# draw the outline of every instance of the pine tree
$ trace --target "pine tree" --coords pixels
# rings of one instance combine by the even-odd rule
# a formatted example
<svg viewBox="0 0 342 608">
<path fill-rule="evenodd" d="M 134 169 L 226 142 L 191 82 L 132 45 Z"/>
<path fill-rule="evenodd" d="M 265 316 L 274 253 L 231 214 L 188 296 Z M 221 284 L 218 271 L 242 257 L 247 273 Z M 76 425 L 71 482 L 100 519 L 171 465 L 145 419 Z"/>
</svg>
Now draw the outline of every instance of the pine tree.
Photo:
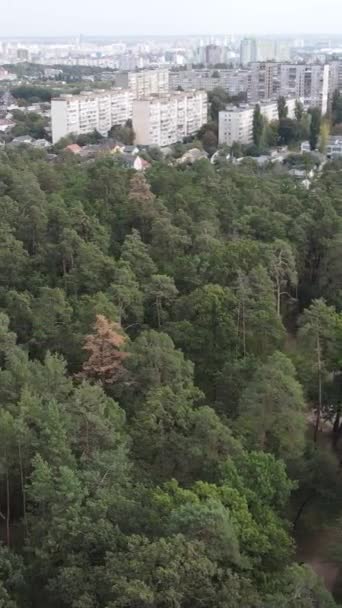
<svg viewBox="0 0 342 608">
<path fill-rule="evenodd" d="M 95 333 L 87 336 L 85 342 L 84 349 L 88 354 L 88 358 L 83 365 L 82 370 L 78 377 L 89 379 L 100 380 L 106 384 L 112 384 L 121 379 L 125 372 L 123 365 L 128 353 L 121 350 L 127 339 L 118 323 L 111 322 L 102 315 L 97 315 L 95 326 Z"/>
<path fill-rule="evenodd" d="M 255 107 L 253 118 L 253 140 L 254 144 L 258 147 L 260 146 L 264 127 L 264 121 L 259 104 L 258 103 Z"/>
</svg>

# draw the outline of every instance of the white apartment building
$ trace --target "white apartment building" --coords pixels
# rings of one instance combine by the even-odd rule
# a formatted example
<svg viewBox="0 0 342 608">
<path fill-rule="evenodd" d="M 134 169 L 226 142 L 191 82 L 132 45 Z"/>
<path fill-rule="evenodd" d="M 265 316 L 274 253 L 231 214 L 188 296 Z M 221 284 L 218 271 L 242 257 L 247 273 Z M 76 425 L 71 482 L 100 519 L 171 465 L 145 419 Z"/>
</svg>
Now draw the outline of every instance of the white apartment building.
<svg viewBox="0 0 342 608">
<path fill-rule="evenodd" d="M 133 125 L 136 135 L 136 145 L 156 145 L 162 147 L 181 141 L 186 137 L 194 135 L 207 121 L 208 107 L 207 94 L 203 91 L 191 91 L 187 92 L 178 92 L 158 97 L 151 96 L 145 99 L 134 100 L 133 105 Z"/>
<path fill-rule="evenodd" d="M 253 137 L 253 121 L 254 107 L 252 106 L 245 105 L 238 107 L 234 106 L 228 107 L 223 111 L 219 112 L 219 144 L 222 145 L 226 144 L 230 146 L 235 142 L 243 144 L 248 144 L 252 143 Z"/>
<path fill-rule="evenodd" d="M 100 133 L 105 136 L 111 128 L 111 97 L 109 91 L 100 91 L 96 92 L 84 92 L 79 95 L 64 95 L 58 98 L 52 99 L 51 106 L 52 134 L 53 144 L 69 134 L 85 134 L 96 130 Z"/>
<path fill-rule="evenodd" d="M 133 93 L 129 90 L 121 88 L 115 88 L 111 90 L 111 126 L 116 125 L 120 125 L 125 124 L 128 120 L 132 120 L 133 104 Z"/>
<path fill-rule="evenodd" d="M 131 93 L 123 89 L 113 89 L 87 92 L 83 92 L 79 95 L 64 95 L 58 98 L 52 99 L 51 105 L 52 137 L 53 143 L 70 134 L 86 134 L 96 130 L 103 136 L 107 136 L 109 131 L 113 125 L 120 124 L 124 124 L 127 120 L 132 118 L 132 109 L 133 97 Z"/>
<path fill-rule="evenodd" d="M 134 99 L 139 99 L 154 95 L 166 94 L 169 90 L 169 71 L 165 69 L 157 69 L 155 70 L 144 70 L 137 72 L 129 72 L 116 75 L 116 85 L 128 89 L 132 92 Z"/>
<path fill-rule="evenodd" d="M 305 107 L 315 106 L 320 108 L 324 115 L 327 111 L 328 105 L 330 66 L 327 64 L 294 64 L 286 63 L 280 65 L 280 79 L 279 94 L 285 96 L 293 96 L 303 99 Z"/>
<path fill-rule="evenodd" d="M 219 112 L 219 144 L 231 146 L 235 142 L 247 145 L 253 143 L 253 120 L 255 105 L 250 105 L 246 104 L 239 107 L 235 106 L 229 106 L 223 111 Z M 271 102 L 259 103 L 262 116 L 269 122 L 278 121 L 278 106 L 276 101 Z M 295 118 L 296 99 L 287 99 L 288 118 Z"/>
</svg>

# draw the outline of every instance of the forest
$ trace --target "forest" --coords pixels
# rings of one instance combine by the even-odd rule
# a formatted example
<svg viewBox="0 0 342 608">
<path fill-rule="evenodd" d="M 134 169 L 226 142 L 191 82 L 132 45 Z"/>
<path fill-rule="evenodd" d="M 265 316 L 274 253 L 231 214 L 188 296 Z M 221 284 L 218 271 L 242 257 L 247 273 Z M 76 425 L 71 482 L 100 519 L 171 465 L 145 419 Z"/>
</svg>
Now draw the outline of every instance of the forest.
<svg viewBox="0 0 342 608">
<path fill-rule="evenodd" d="M 257 168 L 254 163 L 214 166 L 204 159 L 187 168 L 156 161 L 144 175 L 119 166 L 110 155 L 84 162 L 63 153 L 52 161 L 43 151 L 3 148 L 0 159 L 0 608 L 336 608 L 342 583 L 338 578 L 330 591 L 299 554 L 301 538 L 331 527 L 334 540 L 325 557 L 342 566 L 342 381 L 342 163 L 330 161 L 308 190 L 284 172 Z"/>
</svg>

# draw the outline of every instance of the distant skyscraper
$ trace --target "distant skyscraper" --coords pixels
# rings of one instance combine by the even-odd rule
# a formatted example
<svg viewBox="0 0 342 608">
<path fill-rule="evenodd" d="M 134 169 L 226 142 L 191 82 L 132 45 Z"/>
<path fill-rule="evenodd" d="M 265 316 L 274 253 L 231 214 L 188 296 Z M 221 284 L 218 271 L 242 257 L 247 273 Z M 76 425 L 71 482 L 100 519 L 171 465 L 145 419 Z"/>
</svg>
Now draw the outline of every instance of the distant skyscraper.
<svg viewBox="0 0 342 608">
<path fill-rule="evenodd" d="M 257 39 L 256 44 L 256 49 L 257 61 L 271 61 L 275 59 L 275 42 L 272 40 Z"/>
<path fill-rule="evenodd" d="M 28 61 L 29 59 L 29 52 L 27 49 L 23 48 L 18 48 L 17 51 L 17 57 L 19 61 Z"/>
<path fill-rule="evenodd" d="M 291 56 L 290 51 L 290 46 L 288 42 L 284 41 L 277 41 L 275 44 L 275 60 L 279 62 L 283 62 L 290 61 Z"/>
<path fill-rule="evenodd" d="M 288 43 L 283 41 L 277 41 L 270 39 L 258 39 L 246 38 L 242 40 L 240 50 L 240 59 L 242 66 L 255 61 L 263 62 L 268 61 L 277 61 L 281 62 L 290 60 L 290 48 Z"/>
<path fill-rule="evenodd" d="M 202 49 L 203 53 L 203 62 L 207 65 L 214 65 L 218 64 L 222 62 L 222 47 L 216 44 L 209 44 Z"/>
<path fill-rule="evenodd" d="M 257 60 L 257 46 L 255 38 L 245 38 L 241 41 L 240 50 L 240 61 L 241 65 L 246 65 Z"/>
</svg>

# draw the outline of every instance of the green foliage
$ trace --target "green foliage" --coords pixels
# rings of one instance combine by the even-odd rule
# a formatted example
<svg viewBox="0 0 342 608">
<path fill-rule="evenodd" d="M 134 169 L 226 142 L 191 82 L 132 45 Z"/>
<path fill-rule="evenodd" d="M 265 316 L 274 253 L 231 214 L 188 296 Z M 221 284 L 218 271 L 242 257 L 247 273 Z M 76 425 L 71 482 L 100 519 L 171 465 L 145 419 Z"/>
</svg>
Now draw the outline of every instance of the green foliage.
<svg viewBox="0 0 342 608">
<path fill-rule="evenodd" d="M 76 143 L 80 146 L 84 146 L 90 144 L 96 144 L 102 141 L 103 137 L 98 131 L 94 130 L 92 133 L 79 135 L 76 139 Z"/>
<path fill-rule="evenodd" d="M 205 160 L 186 167 L 157 161 L 142 175 L 119 166 L 109 154 L 90 162 L 64 155 L 51 163 L 44 152 L 7 147 L 0 152 L 0 406 L 0 607 L 9 608 L 92 608 L 137 607 L 252 608 L 336 606 L 333 599 L 310 569 L 296 563 L 295 532 L 340 520 L 341 490 L 338 449 L 341 435 L 342 287 L 340 266 L 341 248 L 341 163 L 328 163 L 307 192 L 280 167 L 260 168 L 253 162 L 237 166 L 227 162 L 215 166 Z M 306 118 L 299 106 L 295 122 L 282 115 L 279 125 L 255 121 L 258 155 L 287 126 L 301 134 Z M 310 156 L 288 156 L 288 166 L 310 169 L 315 160 Z M 212 113 L 228 101 L 225 91 L 212 94 Z M 316 443 L 311 440 L 313 421 L 317 427 Z"/>
<path fill-rule="evenodd" d="M 300 132 L 298 122 L 285 116 L 280 119 L 278 131 L 279 135 L 280 143 L 283 145 L 289 145 L 294 143 L 300 140 Z"/>
<path fill-rule="evenodd" d="M 286 119 L 288 114 L 288 111 L 286 99 L 285 97 L 280 96 L 278 99 L 277 103 L 278 109 L 278 115 L 279 121 Z"/>
<path fill-rule="evenodd" d="M 109 136 L 122 143 L 126 145 L 134 145 L 135 135 L 134 131 L 132 127 L 131 121 L 127 121 L 127 123 L 123 126 L 118 125 L 114 125 L 109 132 Z"/>
<path fill-rule="evenodd" d="M 230 101 L 231 99 L 227 91 L 221 87 L 217 87 L 212 91 L 208 94 L 208 99 L 210 106 L 210 115 L 212 120 L 217 123 L 218 121 L 218 115 L 220 111 L 225 110 L 226 106 Z"/>
<path fill-rule="evenodd" d="M 340 92 L 337 88 L 333 93 L 332 106 L 332 116 L 334 125 L 339 124 L 342 122 L 342 97 Z"/>
<path fill-rule="evenodd" d="M 302 119 L 304 115 L 304 107 L 301 101 L 297 100 L 296 99 L 295 112 L 295 117 L 297 121 L 297 122 L 301 122 Z"/>
<path fill-rule="evenodd" d="M 246 438 L 246 442 L 249 448 L 268 451 L 287 461 L 300 458 L 304 452 L 306 427 L 304 397 L 302 389 L 295 377 L 295 370 L 291 362 L 281 353 L 275 353 L 263 366 L 258 369 L 252 381 L 243 393 L 239 405 L 240 415 L 237 422 L 238 427 L 242 435 Z"/>
<path fill-rule="evenodd" d="M 15 98 L 19 99 L 24 100 L 29 103 L 33 103 L 38 101 L 43 102 L 50 102 L 52 97 L 55 96 L 56 93 L 52 88 L 33 85 L 22 85 L 11 88 L 11 93 Z"/>
<path fill-rule="evenodd" d="M 48 135 L 46 129 L 48 125 L 47 119 L 38 114 L 34 112 L 23 112 L 20 110 L 13 110 L 13 118 L 16 123 L 14 127 L 11 130 L 11 138 L 26 135 L 30 136 L 36 139 L 48 139 Z"/>
<path fill-rule="evenodd" d="M 255 107 L 253 118 L 253 141 L 256 146 L 259 147 L 261 143 L 264 126 L 264 121 L 259 104 L 258 103 Z"/>
<path fill-rule="evenodd" d="M 316 150 L 319 141 L 319 137 L 321 126 L 321 112 L 319 108 L 312 108 L 309 113 L 311 117 L 310 126 L 310 134 L 309 138 L 310 146 L 311 150 Z"/>
</svg>

